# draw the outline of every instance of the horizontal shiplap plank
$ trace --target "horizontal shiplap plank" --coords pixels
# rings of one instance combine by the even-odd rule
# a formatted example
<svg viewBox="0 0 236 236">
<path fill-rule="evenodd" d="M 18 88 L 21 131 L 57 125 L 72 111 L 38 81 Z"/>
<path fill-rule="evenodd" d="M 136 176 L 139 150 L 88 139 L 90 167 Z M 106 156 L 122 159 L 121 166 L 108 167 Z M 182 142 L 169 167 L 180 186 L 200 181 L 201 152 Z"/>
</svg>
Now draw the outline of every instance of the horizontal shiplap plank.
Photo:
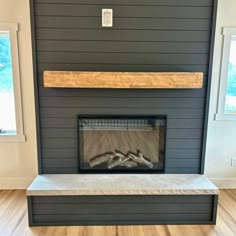
<svg viewBox="0 0 236 236">
<path fill-rule="evenodd" d="M 43 173 L 46 174 L 77 174 L 78 172 L 78 167 L 76 166 L 74 166 L 70 168 L 66 167 L 62 168 L 64 167 L 51 167 L 53 168 L 48 167 L 44 167 L 43 169 Z"/>
<path fill-rule="evenodd" d="M 201 139 L 202 137 L 202 129 L 198 128 L 200 129 L 167 129 L 167 136 L 170 140 L 170 138 L 177 139 L 177 138 L 180 139 L 184 139 L 188 138 L 193 139 Z"/>
<path fill-rule="evenodd" d="M 158 44 L 154 42 L 134 42 L 131 44 L 127 44 L 127 42 L 109 42 L 109 43 L 101 41 L 96 42 L 94 41 L 69 41 L 71 40 L 64 41 L 42 40 L 37 40 L 37 50 L 47 52 L 61 52 L 59 51 L 68 52 L 87 52 L 116 53 L 114 52 L 123 53 L 182 53 L 200 53 L 204 54 L 209 52 L 209 43 L 194 43 L 188 42 L 184 43 L 180 42 L 159 42 Z"/>
<path fill-rule="evenodd" d="M 46 211 L 48 215 L 49 214 L 75 214 L 79 215 L 88 214 L 154 214 L 158 212 L 160 214 L 176 214 L 180 213 L 185 214 L 193 213 L 197 214 L 208 214 L 211 210 L 211 204 L 207 203 L 200 203 L 196 204 L 188 203 L 181 205 L 177 203 L 157 204 L 156 205 L 152 204 L 147 204 L 143 203 L 141 208 L 136 204 L 116 204 L 118 205 L 112 204 L 95 204 L 95 202 L 91 208 L 89 204 L 33 204 L 33 209 L 34 214 L 45 214 Z"/>
<path fill-rule="evenodd" d="M 133 18 L 131 17 L 140 18 L 156 18 L 154 17 L 163 18 L 184 18 L 188 19 L 195 18 L 202 19 L 211 18 L 212 14 L 212 7 L 203 7 L 205 8 L 199 7 L 182 7 L 172 6 L 174 7 L 166 6 L 144 6 L 146 5 L 139 6 L 135 5 L 131 6 L 125 6 L 117 5 L 113 6 L 114 28 L 117 18 L 124 17 Z M 72 17 L 72 16 L 76 17 L 80 16 L 85 17 L 98 17 L 101 19 L 102 8 L 105 6 L 98 4 L 92 5 L 81 5 L 59 4 L 35 4 L 35 15 L 44 16 L 68 16 Z"/>
<path fill-rule="evenodd" d="M 166 166 L 165 173 L 168 174 L 199 174 L 200 168 L 193 168 L 187 167 L 189 168 L 184 167 L 180 168 L 176 167 L 172 167 L 174 168 Z"/>
<path fill-rule="evenodd" d="M 95 30 L 87 29 L 37 29 L 36 32 L 36 39 L 59 40 L 78 40 L 101 41 L 125 41 L 138 42 L 142 41 L 153 42 L 163 41 L 174 42 L 209 42 L 210 38 L 210 33 L 207 31 L 178 31 L 170 30 L 172 31 L 158 30 L 124 30 L 94 29 Z"/>
<path fill-rule="evenodd" d="M 41 128 L 73 128 L 77 129 L 77 123 L 78 123 L 76 118 L 40 118 Z"/>
<path fill-rule="evenodd" d="M 33 221 L 37 223 L 48 223 L 48 225 L 55 225 L 55 221 L 61 225 L 67 223 L 73 225 L 78 225 L 79 222 L 82 225 L 88 224 L 89 225 L 104 225 L 104 222 L 106 222 L 106 225 L 115 225 L 118 221 L 120 225 L 121 224 L 129 224 L 131 225 L 140 221 L 140 224 L 147 222 L 154 225 L 158 223 L 162 223 L 166 224 L 167 220 L 170 224 L 172 220 L 175 223 L 180 222 L 185 223 L 197 221 L 201 222 L 206 221 L 210 222 L 211 218 L 211 213 L 205 214 L 196 214 L 191 214 L 125 214 L 125 216 L 122 214 L 107 214 L 103 215 L 99 214 L 93 215 L 70 215 L 72 214 L 64 215 L 47 215 L 43 214 L 39 215 L 33 215 Z"/>
<path fill-rule="evenodd" d="M 51 128 L 42 128 L 41 131 L 41 136 L 43 139 L 54 138 L 72 139 L 77 139 L 78 135 L 78 131 L 76 129 L 72 128 L 65 129 Z"/>
<path fill-rule="evenodd" d="M 209 7 L 213 6 L 213 0 L 197 0 L 199 1 L 193 0 L 177 0 L 179 1 L 173 0 L 147 0 L 149 1 L 141 0 L 99 0 L 95 2 L 97 3 L 95 4 L 115 5 L 140 5 L 165 6 L 200 6 Z M 59 4 L 63 3 L 70 4 L 89 4 L 94 5 L 94 0 L 35 0 L 35 4 L 42 3 L 48 3 Z"/>
<path fill-rule="evenodd" d="M 92 195 L 88 196 L 90 197 L 81 195 L 82 196 L 55 196 L 37 197 L 33 197 L 32 202 L 34 204 L 48 204 L 52 203 L 61 204 L 77 204 L 75 203 L 84 204 L 89 204 L 94 203 L 101 204 L 114 203 L 112 204 L 125 203 L 133 204 L 150 203 L 148 204 L 155 203 L 212 203 L 212 196 L 206 195 L 182 195 L 181 197 L 177 195 L 142 195 L 138 197 L 134 197 L 122 195 L 105 195 L 101 196 L 97 195 L 97 196 Z"/>
<path fill-rule="evenodd" d="M 64 148 L 68 149 L 72 148 L 76 149 L 78 145 L 78 140 L 73 138 L 74 139 L 67 139 L 69 138 L 65 139 L 61 138 L 59 139 L 55 138 L 52 138 L 48 139 L 42 139 L 41 144 L 43 148 L 55 148 L 64 149 Z"/>
<path fill-rule="evenodd" d="M 203 118 L 203 113 L 202 109 L 181 109 L 176 108 L 176 109 L 169 108 L 156 109 L 158 108 L 146 109 L 132 109 L 132 111 L 129 111 L 129 109 L 120 108 L 112 108 L 107 112 L 108 114 L 106 115 L 116 115 L 125 114 L 129 113 L 129 115 L 141 115 L 145 113 L 145 115 L 167 115 L 169 119 L 170 118 L 188 118 L 199 119 Z M 71 118 L 75 117 L 80 114 L 93 115 L 101 115 L 101 114 L 105 115 L 104 113 L 104 109 L 100 108 L 93 108 L 92 112 L 90 108 L 70 108 L 64 107 L 60 108 L 46 107 L 41 107 L 41 117 L 44 118 L 56 118 L 54 117 L 63 118 Z"/>
<path fill-rule="evenodd" d="M 168 119 L 168 128 L 177 129 L 198 129 L 202 128 L 203 124 L 203 119 Z"/>
<path fill-rule="evenodd" d="M 206 92 L 205 89 L 190 89 L 192 90 L 186 89 L 177 90 L 169 89 L 149 89 L 147 94 L 147 91 L 142 89 L 134 89 L 130 90 L 124 89 L 115 90 L 107 89 L 81 89 L 77 88 L 73 89 L 72 88 L 68 89 L 69 88 L 57 89 L 53 89 L 45 88 L 41 86 L 39 89 L 41 97 L 99 97 L 127 97 L 125 98 L 134 97 L 139 97 L 162 98 L 160 97 L 167 98 L 175 97 L 182 98 L 191 98 L 189 97 L 195 98 L 193 97 L 200 98 L 205 97 Z"/>
<path fill-rule="evenodd" d="M 45 148 L 42 150 L 42 154 L 44 158 L 44 159 L 51 158 L 63 158 L 61 159 L 65 158 L 76 159 L 78 158 L 78 152 L 77 148 L 72 149 L 68 148 L 70 149 L 49 149 Z"/>
<path fill-rule="evenodd" d="M 193 31 L 210 30 L 211 24 L 210 19 L 165 19 L 155 18 L 157 19 L 149 18 L 114 18 L 113 30 L 125 30 L 130 29 L 130 30 L 134 29 L 139 30 L 189 30 Z M 45 16 L 41 16 L 36 18 L 36 28 L 42 28 L 73 29 L 102 29 L 101 21 L 101 17 L 71 17 Z"/>
<path fill-rule="evenodd" d="M 195 148 L 200 149 L 201 147 L 202 142 L 201 139 L 191 139 L 193 138 L 183 139 L 174 138 L 172 139 L 168 138 L 166 144 L 167 149 L 171 149 L 172 148 L 176 149 L 181 148 L 179 149 L 184 148 Z"/>
<path fill-rule="evenodd" d="M 62 167 L 73 168 L 77 166 L 78 166 L 78 158 L 63 158 L 65 159 L 59 158 L 52 158 L 54 159 L 50 158 L 52 159 L 44 159 L 44 167 L 48 167 L 51 168 L 49 167 L 55 168 L 60 167 L 58 168 Z"/>
<path fill-rule="evenodd" d="M 98 61 L 102 64 L 105 64 L 111 62 L 118 64 L 128 63 L 133 64 L 172 64 L 177 62 L 180 64 L 201 64 L 199 63 L 206 64 L 208 61 L 208 54 L 155 54 L 149 53 L 151 54 L 138 53 L 134 54 L 124 53 L 85 53 L 63 52 L 38 52 L 38 59 L 39 63 L 97 63 Z"/>
<path fill-rule="evenodd" d="M 199 149 L 187 149 L 181 148 L 183 149 L 168 149 L 166 150 L 166 154 L 167 158 L 174 159 L 197 159 L 199 158 L 200 160 L 201 150 Z"/>
<path fill-rule="evenodd" d="M 203 64 L 201 63 L 198 65 L 181 64 L 161 65 L 154 64 L 150 65 L 137 65 L 139 66 L 132 64 L 113 64 L 110 62 L 106 64 L 102 64 L 98 62 L 94 64 L 85 64 L 73 63 L 75 64 L 67 63 L 38 63 L 38 71 L 41 75 L 45 70 L 54 70 L 61 71 L 59 70 L 70 71 L 105 71 L 136 72 L 140 71 L 141 72 L 145 71 L 154 72 L 203 72 L 205 76 L 208 72 L 208 64 Z"/>
<path fill-rule="evenodd" d="M 103 107 L 106 114 L 105 108 L 116 108 L 120 107 L 125 108 L 165 108 L 192 108 L 190 109 L 199 108 L 204 108 L 204 98 L 144 98 L 146 97 L 140 98 L 126 98 L 120 97 L 114 98 L 116 97 L 110 98 L 101 98 L 99 99 L 95 97 L 94 98 L 86 97 L 41 97 L 40 101 L 41 107 L 69 107 L 73 108 L 84 107 Z"/>
<path fill-rule="evenodd" d="M 166 166 L 167 164 L 168 168 L 197 168 L 200 166 L 200 159 L 172 159 L 168 158 L 166 161 Z"/>
</svg>

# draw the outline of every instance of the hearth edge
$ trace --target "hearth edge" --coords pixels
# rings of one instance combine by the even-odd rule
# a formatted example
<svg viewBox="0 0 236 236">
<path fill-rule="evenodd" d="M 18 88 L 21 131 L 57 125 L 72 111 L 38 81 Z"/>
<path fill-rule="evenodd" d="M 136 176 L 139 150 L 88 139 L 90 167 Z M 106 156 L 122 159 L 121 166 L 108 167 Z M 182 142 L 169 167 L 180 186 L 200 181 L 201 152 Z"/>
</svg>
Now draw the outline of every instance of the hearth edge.
<svg viewBox="0 0 236 236">
<path fill-rule="evenodd" d="M 27 190 L 27 196 L 37 196 L 72 195 L 219 195 L 219 190 L 206 176 L 197 174 L 101 174 L 46 174 L 44 175 L 38 175 L 34 180 Z"/>
</svg>

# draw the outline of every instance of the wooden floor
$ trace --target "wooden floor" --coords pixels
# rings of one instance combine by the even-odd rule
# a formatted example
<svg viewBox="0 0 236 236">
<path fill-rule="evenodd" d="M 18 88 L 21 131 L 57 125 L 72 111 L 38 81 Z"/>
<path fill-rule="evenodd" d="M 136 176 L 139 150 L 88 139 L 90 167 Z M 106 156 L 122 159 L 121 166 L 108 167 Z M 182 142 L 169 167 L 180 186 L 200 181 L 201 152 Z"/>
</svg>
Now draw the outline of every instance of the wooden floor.
<svg viewBox="0 0 236 236">
<path fill-rule="evenodd" d="M 200 225 L 196 226 L 176 226 L 174 225 L 168 226 L 110 226 L 72 227 L 36 227 L 28 228 L 26 196 L 25 191 L 14 190 L 14 191 L 4 191 L 0 191 L 0 236 L 11 236 L 15 235 L 19 236 L 28 235 L 44 235 L 48 236 L 52 235 L 59 236 L 68 236 L 72 235 L 85 236 L 160 236 L 198 236 L 207 235 L 211 236 L 215 235 L 220 236 L 236 236 L 236 190 L 221 190 L 219 201 L 217 224 L 216 226 L 207 225 L 207 226 Z"/>
</svg>

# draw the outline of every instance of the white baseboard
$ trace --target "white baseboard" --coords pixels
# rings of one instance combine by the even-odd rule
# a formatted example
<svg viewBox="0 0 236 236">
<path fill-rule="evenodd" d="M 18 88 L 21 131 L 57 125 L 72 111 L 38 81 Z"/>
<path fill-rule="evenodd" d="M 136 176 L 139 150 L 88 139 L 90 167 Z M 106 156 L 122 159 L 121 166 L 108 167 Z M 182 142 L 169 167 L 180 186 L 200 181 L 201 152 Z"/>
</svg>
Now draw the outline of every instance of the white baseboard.
<svg viewBox="0 0 236 236">
<path fill-rule="evenodd" d="M 0 178 L 0 189 L 6 189 L 4 190 L 11 189 L 27 189 L 32 182 L 33 180 L 33 178 Z"/>
<path fill-rule="evenodd" d="M 223 189 L 236 189 L 236 178 L 209 178 L 218 188 Z"/>
</svg>

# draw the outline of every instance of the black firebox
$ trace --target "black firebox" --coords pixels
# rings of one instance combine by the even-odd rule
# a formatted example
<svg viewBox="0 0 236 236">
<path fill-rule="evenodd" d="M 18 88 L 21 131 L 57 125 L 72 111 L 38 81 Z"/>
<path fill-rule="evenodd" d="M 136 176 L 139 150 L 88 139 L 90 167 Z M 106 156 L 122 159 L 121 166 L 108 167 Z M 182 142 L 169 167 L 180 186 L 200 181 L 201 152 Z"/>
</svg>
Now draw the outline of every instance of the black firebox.
<svg viewBox="0 0 236 236">
<path fill-rule="evenodd" d="M 163 173 L 165 164 L 166 123 L 166 115 L 146 116 L 97 116 L 82 116 L 78 115 L 78 144 L 79 172 L 82 173 Z"/>
</svg>

